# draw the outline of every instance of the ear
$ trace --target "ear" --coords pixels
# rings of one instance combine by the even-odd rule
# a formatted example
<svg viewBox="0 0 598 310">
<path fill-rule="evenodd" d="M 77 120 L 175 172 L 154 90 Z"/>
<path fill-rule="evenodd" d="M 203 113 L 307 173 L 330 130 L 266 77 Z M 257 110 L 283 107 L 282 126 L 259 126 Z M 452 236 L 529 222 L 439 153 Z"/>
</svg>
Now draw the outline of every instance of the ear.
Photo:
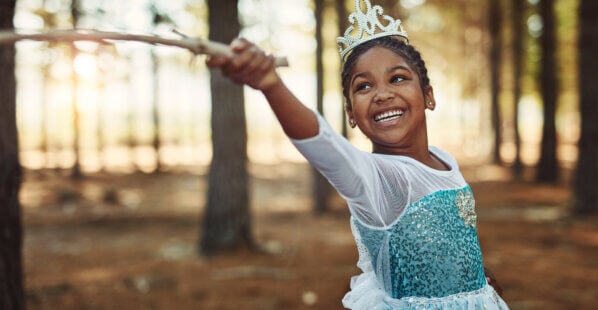
<svg viewBox="0 0 598 310">
<path fill-rule="evenodd" d="M 434 110 L 436 106 L 436 102 L 434 97 L 433 88 L 431 85 L 428 85 L 424 91 L 424 98 L 425 108 L 426 108 L 432 111 Z"/>
<path fill-rule="evenodd" d="M 347 119 L 351 128 L 355 128 L 356 126 L 356 124 L 353 112 L 350 106 L 348 105 L 345 106 L 345 111 L 347 115 Z"/>
</svg>

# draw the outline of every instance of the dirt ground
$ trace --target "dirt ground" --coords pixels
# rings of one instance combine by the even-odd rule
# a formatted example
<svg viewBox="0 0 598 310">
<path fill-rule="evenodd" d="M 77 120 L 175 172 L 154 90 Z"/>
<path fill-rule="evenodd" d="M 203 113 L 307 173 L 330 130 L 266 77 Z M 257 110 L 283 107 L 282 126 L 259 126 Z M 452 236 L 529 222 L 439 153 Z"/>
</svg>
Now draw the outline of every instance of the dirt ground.
<svg viewBox="0 0 598 310">
<path fill-rule="evenodd" d="M 330 214 L 315 216 L 310 211 L 310 171 L 306 164 L 285 164 L 273 166 L 250 165 L 254 237 L 266 251 L 259 253 L 241 251 L 208 260 L 197 255 L 196 244 L 200 233 L 199 220 L 206 188 L 206 168 L 189 171 L 174 171 L 155 174 L 118 174 L 96 173 L 76 182 L 54 171 L 26 171 L 21 192 L 25 231 L 24 254 L 27 303 L 29 309 L 342 309 L 340 301 L 347 290 L 350 277 L 359 273 L 356 265 L 357 254 L 348 223 L 348 213 L 342 201 L 335 198 Z M 479 166 L 462 169 L 474 190 L 478 211 L 478 228 L 486 266 L 492 270 L 504 290 L 504 297 L 513 309 L 596 309 L 598 302 L 598 216 L 574 219 L 567 215 L 572 195 L 566 185 L 537 185 L 524 181 L 509 181 L 504 167 Z"/>
</svg>

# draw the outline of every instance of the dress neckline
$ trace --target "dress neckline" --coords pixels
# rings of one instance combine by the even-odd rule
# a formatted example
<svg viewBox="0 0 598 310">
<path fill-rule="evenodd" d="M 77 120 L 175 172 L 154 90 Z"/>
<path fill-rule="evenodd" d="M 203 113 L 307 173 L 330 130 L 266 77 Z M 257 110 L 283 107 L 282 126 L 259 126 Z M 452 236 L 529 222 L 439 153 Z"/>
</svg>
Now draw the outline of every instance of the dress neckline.
<svg viewBox="0 0 598 310">
<path fill-rule="evenodd" d="M 431 173 L 438 175 L 449 175 L 455 172 L 456 168 L 454 164 L 452 164 L 442 155 L 442 151 L 436 147 L 430 145 L 428 148 L 432 156 L 433 156 L 446 166 L 449 170 L 439 170 L 431 167 L 411 157 L 404 155 L 396 155 L 388 154 L 372 153 L 373 154 L 385 158 L 396 159 L 409 162 Z"/>
</svg>

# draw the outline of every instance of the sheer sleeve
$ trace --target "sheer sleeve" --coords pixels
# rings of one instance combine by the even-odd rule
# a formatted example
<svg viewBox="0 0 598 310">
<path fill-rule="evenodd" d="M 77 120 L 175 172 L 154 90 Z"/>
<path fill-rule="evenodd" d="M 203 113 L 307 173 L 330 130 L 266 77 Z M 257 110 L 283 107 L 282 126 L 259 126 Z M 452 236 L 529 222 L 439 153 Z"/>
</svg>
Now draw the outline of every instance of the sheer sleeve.
<svg viewBox="0 0 598 310">
<path fill-rule="evenodd" d="M 319 132 L 316 136 L 302 140 L 290 139 L 300 152 L 318 171 L 323 174 L 343 198 L 347 201 L 353 215 L 363 222 L 378 226 L 383 225 L 389 220 L 382 218 L 383 214 L 380 209 L 385 209 L 387 204 L 374 191 L 380 181 L 377 168 L 371 154 L 360 150 L 351 145 L 346 139 L 334 131 L 322 117 L 316 113 L 318 118 Z"/>
</svg>

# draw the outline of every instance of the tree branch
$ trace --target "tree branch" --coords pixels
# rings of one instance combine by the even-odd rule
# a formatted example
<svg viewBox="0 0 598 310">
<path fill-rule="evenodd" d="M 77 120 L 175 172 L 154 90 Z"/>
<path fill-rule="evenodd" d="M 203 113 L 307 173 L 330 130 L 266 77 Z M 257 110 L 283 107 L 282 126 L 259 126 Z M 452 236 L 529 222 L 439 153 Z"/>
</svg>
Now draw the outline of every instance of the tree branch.
<svg viewBox="0 0 598 310">
<path fill-rule="evenodd" d="M 22 40 L 45 41 L 92 41 L 96 42 L 115 41 L 134 41 L 178 47 L 186 49 L 196 55 L 202 54 L 209 55 L 219 55 L 231 53 L 229 46 L 222 43 L 196 38 L 187 37 L 177 32 L 176 33 L 182 36 L 180 39 L 172 39 L 151 35 L 124 33 L 104 31 L 75 29 L 76 30 L 59 30 L 35 33 L 20 33 L 10 30 L 0 31 L 0 45 L 5 44 L 10 44 Z M 277 67 L 288 66 L 288 60 L 284 57 L 276 57 L 275 64 Z"/>
</svg>

